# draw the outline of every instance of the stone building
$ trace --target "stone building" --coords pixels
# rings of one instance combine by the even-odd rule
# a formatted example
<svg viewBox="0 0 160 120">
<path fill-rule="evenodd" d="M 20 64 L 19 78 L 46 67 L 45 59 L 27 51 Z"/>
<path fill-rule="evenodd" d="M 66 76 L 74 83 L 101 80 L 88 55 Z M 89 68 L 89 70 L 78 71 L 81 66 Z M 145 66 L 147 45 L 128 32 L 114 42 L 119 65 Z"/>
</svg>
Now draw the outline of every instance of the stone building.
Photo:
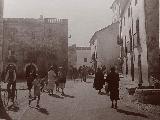
<svg viewBox="0 0 160 120">
<path fill-rule="evenodd" d="M 119 22 L 116 22 L 96 32 L 95 33 L 92 37 L 90 41 L 91 50 L 92 62 L 95 68 L 100 67 L 104 65 L 105 65 L 107 69 L 110 69 L 111 66 L 116 65 L 117 65 L 117 61 L 120 55 L 119 54 L 120 49 L 118 45 L 117 44 L 117 38 L 119 30 Z"/>
<path fill-rule="evenodd" d="M 159 1 L 157 0 L 150 1 L 150 0 L 115 0 L 112 6 L 112 8 L 114 8 L 113 6 L 119 6 L 119 7 L 118 16 L 120 24 L 119 25 L 119 35 L 117 41 L 117 42 L 120 46 L 121 50 L 120 55 L 121 57 L 124 61 L 123 67 L 123 71 L 132 81 L 136 81 L 137 84 L 142 85 L 152 85 L 151 76 L 155 76 L 159 73 L 155 70 L 158 70 L 159 60 L 158 56 L 159 54 L 159 15 L 158 17 L 159 11 Z"/>
<path fill-rule="evenodd" d="M 81 66 L 85 65 L 86 66 L 91 67 L 91 62 L 90 64 L 91 60 L 91 54 L 90 56 L 91 52 L 91 48 L 89 47 L 78 47 L 75 45 L 71 45 L 73 46 L 69 46 L 69 50 L 68 55 L 69 59 L 68 57 L 68 65 L 71 66 L 78 68 Z"/>
<path fill-rule="evenodd" d="M 2 51 L 3 37 L 3 4 L 4 6 L 3 1 L 4 0 L 0 0 L 0 73 L 2 70 L 2 63 L 3 65 L 2 58 Z"/>
<path fill-rule="evenodd" d="M 76 47 L 77 59 L 76 67 L 79 68 L 79 67 L 84 65 L 90 67 L 91 67 L 91 62 L 90 64 L 91 60 L 91 54 L 90 56 L 91 51 L 91 48 L 89 47 Z"/>
<path fill-rule="evenodd" d="M 64 66 L 67 70 L 68 58 L 68 20 L 66 19 L 44 18 L 37 19 L 27 18 L 5 18 L 3 22 L 4 33 L 3 50 L 3 54 L 4 68 L 8 63 L 8 57 L 13 56 L 15 56 L 17 62 L 16 63 L 17 67 L 18 75 L 23 75 L 26 65 L 30 62 L 34 62 L 37 66 L 40 72 L 46 73 L 50 65 Z"/>
<path fill-rule="evenodd" d="M 71 46 L 69 46 L 68 51 L 68 66 L 70 67 L 71 66 L 76 67 L 77 63 L 77 55 L 76 48 L 76 44 L 75 44 Z"/>
<path fill-rule="evenodd" d="M 3 12 L 4 4 L 4 0 L 0 0 L 0 18 L 3 18 Z"/>
</svg>

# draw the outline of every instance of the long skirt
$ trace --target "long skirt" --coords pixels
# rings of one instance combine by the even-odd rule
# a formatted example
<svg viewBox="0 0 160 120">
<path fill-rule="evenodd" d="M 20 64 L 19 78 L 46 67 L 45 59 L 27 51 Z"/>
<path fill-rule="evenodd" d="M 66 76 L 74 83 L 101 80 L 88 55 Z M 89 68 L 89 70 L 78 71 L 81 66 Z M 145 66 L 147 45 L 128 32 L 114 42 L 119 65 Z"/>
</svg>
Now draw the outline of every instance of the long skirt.
<svg viewBox="0 0 160 120">
<path fill-rule="evenodd" d="M 56 89 L 55 88 L 55 81 L 48 81 L 47 89 L 52 90 Z"/>
<path fill-rule="evenodd" d="M 120 100 L 119 95 L 119 90 L 117 89 L 112 89 L 114 90 L 110 90 L 110 97 L 111 101 L 116 100 Z"/>
</svg>

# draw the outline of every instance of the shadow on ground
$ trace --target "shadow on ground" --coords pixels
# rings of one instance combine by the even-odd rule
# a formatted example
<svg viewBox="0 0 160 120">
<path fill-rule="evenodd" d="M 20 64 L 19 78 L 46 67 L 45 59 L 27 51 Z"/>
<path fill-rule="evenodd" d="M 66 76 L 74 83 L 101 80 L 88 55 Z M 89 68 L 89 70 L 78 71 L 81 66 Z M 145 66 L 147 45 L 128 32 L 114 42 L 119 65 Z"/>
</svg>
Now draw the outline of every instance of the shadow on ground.
<svg viewBox="0 0 160 120">
<path fill-rule="evenodd" d="M 137 116 L 145 118 L 149 118 L 145 115 L 140 113 L 137 113 L 125 110 L 119 109 L 117 109 L 117 112 L 126 114 L 127 115 Z"/>
<path fill-rule="evenodd" d="M 42 113 L 42 114 L 49 115 L 49 111 L 48 113 L 47 109 L 43 108 L 39 108 L 38 111 Z"/>
<path fill-rule="evenodd" d="M 102 93 L 99 93 L 99 95 L 108 95 L 108 94 L 104 92 L 100 92 Z"/>
<path fill-rule="evenodd" d="M 75 98 L 75 96 L 72 96 L 70 95 L 65 94 L 62 96 L 70 98 Z"/>
<path fill-rule="evenodd" d="M 54 95 L 50 95 L 50 96 L 61 99 L 64 99 L 64 97 L 62 97 L 56 94 L 52 94 Z"/>
<path fill-rule="evenodd" d="M 49 113 L 47 109 L 43 108 L 39 108 L 31 106 L 29 107 L 32 108 L 36 109 L 41 113 L 47 115 L 49 115 Z"/>
</svg>

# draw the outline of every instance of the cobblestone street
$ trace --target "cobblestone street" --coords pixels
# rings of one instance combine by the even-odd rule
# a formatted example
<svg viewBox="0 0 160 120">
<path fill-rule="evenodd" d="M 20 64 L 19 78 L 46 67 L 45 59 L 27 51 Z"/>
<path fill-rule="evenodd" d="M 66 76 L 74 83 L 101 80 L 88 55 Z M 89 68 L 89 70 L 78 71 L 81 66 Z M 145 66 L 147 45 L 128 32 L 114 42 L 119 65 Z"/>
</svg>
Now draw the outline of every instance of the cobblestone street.
<svg viewBox="0 0 160 120">
<path fill-rule="evenodd" d="M 124 84 L 123 81 L 124 79 L 121 80 L 121 90 L 120 88 L 121 94 L 121 100 L 119 101 L 119 105 L 117 110 L 111 108 L 111 103 L 108 95 L 98 95 L 97 91 L 94 90 L 92 86 L 93 86 L 93 81 L 94 80 L 90 79 L 86 83 L 82 82 L 82 84 L 80 81 L 74 82 L 68 81 L 66 85 L 65 96 L 60 96 L 62 95 L 58 92 L 54 94 L 56 95 L 50 96 L 46 93 L 42 93 L 41 97 L 40 108 L 40 109 L 35 108 L 36 104 L 34 100 L 31 107 L 28 106 L 28 99 L 27 94 L 29 93 L 25 90 L 20 90 L 18 93 L 18 105 L 19 109 L 17 112 L 9 111 L 8 112 L 13 119 L 18 120 L 45 120 L 43 119 L 50 120 L 54 119 L 57 120 L 107 120 L 105 119 L 112 120 L 146 120 L 144 119 L 149 120 L 147 119 L 154 120 L 159 120 L 159 116 L 150 112 L 150 113 L 144 110 L 142 106 L 137 107 L 138 105 L 139 104 L 131 103 L 127 94 L 127 92 L 124 96 L 125 89 L 122 86 Z M 22 83 L 21 82 L 21 88 L 25 88 L 25 83 L 23 87 Z"/>
</svg>

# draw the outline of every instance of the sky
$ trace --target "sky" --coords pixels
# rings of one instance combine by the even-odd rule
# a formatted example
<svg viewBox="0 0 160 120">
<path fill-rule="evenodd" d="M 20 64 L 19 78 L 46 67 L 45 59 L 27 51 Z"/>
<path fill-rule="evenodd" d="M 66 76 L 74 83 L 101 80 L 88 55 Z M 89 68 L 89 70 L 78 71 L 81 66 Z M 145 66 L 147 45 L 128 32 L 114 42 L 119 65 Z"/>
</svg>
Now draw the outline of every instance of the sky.
<svg viewBox="0 0 160 120">
<path fill-rule="evenodd" d="M 43 15 L 45 17 L 63 19 L 68 19 L 69 21 L 69 35 L 71 35 L 71 37 L 69 40 L 69 45 L 76 44 L 78 45 L 76 46 L 89 46 L 89 41 L 95 32 L 111 24 L 112 22 L 112 16 L 113 14 L 111 9 L 110 8 L 111 5 L 114 0 L 4 0 L 4 17 L 7 18 L 39 18 L 40 15 Z"/>
</svg>

